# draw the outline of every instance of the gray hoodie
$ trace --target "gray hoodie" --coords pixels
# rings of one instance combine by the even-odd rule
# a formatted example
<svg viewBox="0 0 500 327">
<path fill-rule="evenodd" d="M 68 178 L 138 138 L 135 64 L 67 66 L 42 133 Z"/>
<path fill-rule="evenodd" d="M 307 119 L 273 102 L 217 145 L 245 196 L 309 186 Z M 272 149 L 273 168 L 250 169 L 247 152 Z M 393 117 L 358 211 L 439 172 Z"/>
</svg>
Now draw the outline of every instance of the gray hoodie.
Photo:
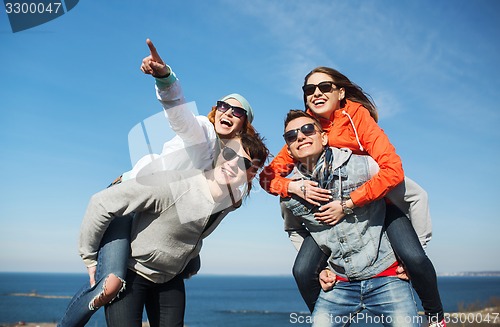
<svg viewBox="0 0 500 327">
<path fill-rule="evenodd" d="M 112 219 L 134 213 L 131 234 L 131 252 L 128 267 L 143 277 L 156 283 L 165 283 L 181 272 L 190 260 L 199 254 L 202 244 L 202 240 L 214 230 L 227 213 L 234 210 L 229 199 L 221 203 L 215 203 L 209 189 L 206 177 L 200 170 L 188 170 L 186 171 L 163 171 L 147 177 L 129 180 L 102 191 L 92 196 L 81 226 L 79 249 L 81 256 L 87 266 L 95 265 L 101 239 Z M 216 212 L 221 212 L 208 228 L 209 217 Z"/>
</svg>

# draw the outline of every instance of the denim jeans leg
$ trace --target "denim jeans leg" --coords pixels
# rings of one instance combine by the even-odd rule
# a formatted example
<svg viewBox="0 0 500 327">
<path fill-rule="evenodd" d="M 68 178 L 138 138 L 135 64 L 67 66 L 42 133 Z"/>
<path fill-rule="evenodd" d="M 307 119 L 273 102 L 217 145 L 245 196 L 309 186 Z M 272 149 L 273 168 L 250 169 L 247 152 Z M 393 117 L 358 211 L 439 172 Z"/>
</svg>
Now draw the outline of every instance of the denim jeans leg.
<svg viewBox="0 0 500 327">
<path fill-rule="evenodd" d="M 108 327 L 140 327 L 142 324 L 142 319 L 144 307 L 146 307 L 149 323 L 151 327 L 184 327 L 185 297 L 184 281 L 182 277 L 178 276 L 165 283 L 157 284 L 129 270 L 126 278 L 127 286 L 123 296 L 105 307 L 106 320 Z"/>
<path fill-rule="evenodd" d="M 338 282 L 331 291 L 326 292 L 321 291 L 312 315 L 313 327 L 332 327 L 349 326 L 352 322 L 352 318 L 355 317 L 358 312 L 362 310 L 361 295 L 361 282 Z"/>
<path fill-rule="evenodd" d="M 148 294 L 145 305 L 150 327 L 160 327 L 164 326 L 173 327 L 184 327 L 185 302 L 186 304 L 184 279 L 178 275 L 168 282 L 156 285 Z"/>
<path fill-rule="evenodd" d="M 393 248 L 395 253 L 402 262 L 410 277 L 412 285 L 419 297 L 425 312 L 428 317 L 433 317 L 434 321 L 437 316 L 440 321 L 444 318 L 444 314 L 437 283 L 437 276 L 433 265 L 430 259 L 426 255 L 410 222 L 403 212 L 393 205 L 386 205 L 386 215 L 385 224 L 387 235 Z"/>
<path fill-rule="evenodd" d="M 127 286 L 120 298 L 105 306 L 105 312 L 106 322 L 108 327 L 141 327 L 144 308 L 149 289 L 154 286 L 153 282 L 145 279 L 134 272 L 128 269 L 126 280 Z"/>
<path fill-rule="evenodd" d="M 313 314 L 313 327 L 333 327 L 348 326 L 355 323 L 361 324 L 372 323 L 381 323 L 385 326 L 398 327 L 416 327 L 420 325 L 411 287 L 408 282 L 399 279 L 395 277 L 379 277 L 361 281 L 338 282 L 330 292 L 321 292 Z"/>
<path fill-rule="evenodd" d="M 105 281 L 109 274 L 113 274 L 123 280 L 125 280 L 126 268 L 130 250 L 130 233 L 132 216 L 118 217 L 111 222 L 103 237 L 98 254 L 98 261 L 95 278 L 96 284 L 92 287 L 88 284 L 84 285 L 75 295 L 70 302 L 64 315 L 58 325 L 58 327 L 75 327 L 84 326 L 97 310 L 92 310 L 88 307 L 91 301 L 102 292 Z"/>
<path fill-rule="evenodd" d="M 319 282 L 319 274 L 327 265 L 328 256 L 322 251 L 314 240 L 312 236 L 305 237 L 295 260 L 292 272 L 301 295 L 312 314 L 316 302 L 320 293 L 321 288 Z"/>
<path fill-rule="evenodd" d="M 368 323 L 373 322 L 380 323 L 385 326 L 396 327 L 416 327 L 420 326 L 421 319 L 418 315 L 416 306 L 411 288 L 410 283 L 402 280 L 396 277 L 379 277 L 362 281 L 361 295 L 365 309 L 373 315 L 371 318 L 366 315 L 359 314 L 356 320 L 363 323 Z"/>
</svg>

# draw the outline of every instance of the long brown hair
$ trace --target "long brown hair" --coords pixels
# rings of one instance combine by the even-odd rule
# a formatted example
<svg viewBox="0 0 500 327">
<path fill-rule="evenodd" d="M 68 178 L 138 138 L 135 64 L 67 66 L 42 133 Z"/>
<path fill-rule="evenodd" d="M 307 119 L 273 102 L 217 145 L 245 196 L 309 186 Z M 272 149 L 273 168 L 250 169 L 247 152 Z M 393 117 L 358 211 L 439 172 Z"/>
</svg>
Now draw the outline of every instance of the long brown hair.
<svg viewBox="0 0 500 327">
<path fill-rule="evenodd" d="M 370 114 L 377 123 L 378 119 L 378 114 L 377 109 L 373 100 L 370 95 L 363 91 L 361 87 L 352 82 L 344 75 L 338 71 L 332 68 L 321 66 L 315 68 L 309 73 L 305 76 L 304 81 L 304 85 L 306 85 L 309 77 L 315 73 L 323 73 L 330 76 L 333 80 L 334 84 L 339 88 L 344 88 L 345 92 L 345 98 L 341 102 L 341 108 L 345 105 L 345 99 L 359 103 L 365 107 L 370 113 Z M 307 98 L 304 93 L 304 104 L 306 109 L 308 109 L 307 104 Z"/>
<path fill-rule="evenodd" d="M 266 146 L 264 142 L 264 138 L 260 136 L 260 134 L 255 132 L 253 135 L 247 133 L 245 134 L 241 134 L 240 138 L 243 149 L 247 152 L 251 159 L 256 169 L 263 167 L 266 161 L 270 154 L 269 150 Z M 252 181 L 248 181 L 247 186 L 247 190 L 246 195 L 248 196 L 252 188 Z"/>
</svg>

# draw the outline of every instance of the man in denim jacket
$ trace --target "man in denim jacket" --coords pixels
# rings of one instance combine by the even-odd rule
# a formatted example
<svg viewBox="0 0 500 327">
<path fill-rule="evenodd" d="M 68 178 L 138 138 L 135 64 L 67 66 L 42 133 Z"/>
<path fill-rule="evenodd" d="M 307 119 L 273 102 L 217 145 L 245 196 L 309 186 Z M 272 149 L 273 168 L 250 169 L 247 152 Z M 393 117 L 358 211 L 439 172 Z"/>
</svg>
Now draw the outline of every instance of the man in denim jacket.
<svg viewBox="0 0 500 327">
<path fill-rule="evenodd" d="M 299 197 L 282 198 L 281 203 L 283 215 L 288 230 L 305 228 L 324 252 L 329 255 L 328 266 L 337 276 L 337 281 L 331 290 L 321 292 L 313 313 L 313 326 L 345 326 L 355 322 L 364 323 L 377 322 L 387 326 L 419 326 L 420 319 L 417 313 L 410 284 L 396 277 L 397 261 L 384 230 L 385 206 L 384 200 L 377 200 L 359 208 L 350 209 L 345 206 L 349 193 L 368 180 L 373 173 L 370 157 L 366 156 L 354 155 L 347 149 L 328 148 L 326 135 L 322 131 L 319 123 L 303 111 L 293 110 L 288 113 L 285 123 L 285 137 L 290 155 L 298 161 L 295 178 L 317 181 L 322 188 L 331 190 L 332 200 L 342 201 L 345 217 L 333 226 L 315 220 L 315 213 L 322 211 L 324 216 L 327 203 L 322 204 L 323 208 L 313 205 Z M 369 312 L 370 316 L 362 312 L 363 308 Z M 303 191 L 308 191 L 304 186 Z"/>
</svg>

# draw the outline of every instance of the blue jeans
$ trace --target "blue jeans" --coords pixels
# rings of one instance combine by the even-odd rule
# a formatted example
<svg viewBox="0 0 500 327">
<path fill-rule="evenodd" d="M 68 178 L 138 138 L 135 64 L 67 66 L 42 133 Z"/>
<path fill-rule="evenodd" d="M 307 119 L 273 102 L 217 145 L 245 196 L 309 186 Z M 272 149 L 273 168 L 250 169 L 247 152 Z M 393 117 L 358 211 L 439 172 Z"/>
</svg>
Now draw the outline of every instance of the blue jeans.
<svg viewBox="0 0 500 327">
<path fill-rule="evenodd" d="M 411 280 L 412 285 L 421 300 L 423 309 L 430 321 L 441 321 L 444 317 L 444 312 L 439 293 L 437 282 L 437 276 L 433 265 L 431 261 L 427 256 L 421 245 L 417 235 L 409 220 L 400 209 L 393 205 L 387 205 L 385 223 L 386 232 L 394 251 L 404 266 Z"/>
<path fill-rule="evenodd" d="M 144 306 L 148 316 L 149 323 L 151 327 L 183 327 L 184 323 L 185 303 L 185 290 L 183 277 L 179 275 L 165 283 L 154 283 L 129 270 L 126 279 L 127 287 L 121 297 L 105 307 L 106 320 L 108 327 L 141 327 Z"/>
<path fill-rule="evenodd" d="M 292 271 L 294 277 L 298 286 L 300 293 L 311 313 L 313 312 L 315 304 L 318 298 L 321 288 L 319 282 L 319 274 L 326 266 L 327 268 L 328 257 L 319 247 L 311 235 L 305 237 L 300 249 L 299 253 L 296 257 Z"/>
<path fill-rule="evenodd" d="M 108 274 L 113 274 L 123 280 L 125 280 L 127 269 L 127 262 L 130 251 L 130 235 L 132 216 L 119 217 L 113 220 L 110 224 L 104 235 L 98 254 L 98 261 L 95 278 L 96 283 L 92 288 L 88 282 L 77 292 L 70 302 L 63 317 L 57 327 L 75 327 L 84 326 L 97 310 L 90 310 L 89 305 L 103 290 L 104 283 Z"/>
<path fill-rule="evenodd" d="M 387 205 L 385 223 L 386 231 L 392 246 L 397 256 L 402 262 L 411 278 L 411 282 L 421 301 L 426 315 L 433 321 L 439 321 L 444 318 L 444 314 L 437 283 L 436 273 L 432 263 L 425 253 L 409 220 L 400 209 L 393 205 Z M 324 264 L 328 258 L 321 250 L 314 241 L 311 236 L 307 236 L 304 241 L 296 258 L 293 269 L 293 274 L 300 292 L 309 309 L 312 311 L 315 304 L 315 300 L 319 297 L 320 288 L 318 280 L 319 273 L 326 265 Z"/>
<path fill-rule="evenodd" d="M 396 277 L 379 277 L 361 281 L 338 282 L 331 291 L 327 292 L 321 291 L 312 316 L 313 320 L 312 327 L 321 327 L 348 326 L 352 323 L 367 323 L 374 322 L 383 324 L 384 326 L 407 327 L 420 326 L 421 319 L 418 315 L 410 284 Z M 366 310 L 370 315 L 362 310 Z"/>
</svg>

